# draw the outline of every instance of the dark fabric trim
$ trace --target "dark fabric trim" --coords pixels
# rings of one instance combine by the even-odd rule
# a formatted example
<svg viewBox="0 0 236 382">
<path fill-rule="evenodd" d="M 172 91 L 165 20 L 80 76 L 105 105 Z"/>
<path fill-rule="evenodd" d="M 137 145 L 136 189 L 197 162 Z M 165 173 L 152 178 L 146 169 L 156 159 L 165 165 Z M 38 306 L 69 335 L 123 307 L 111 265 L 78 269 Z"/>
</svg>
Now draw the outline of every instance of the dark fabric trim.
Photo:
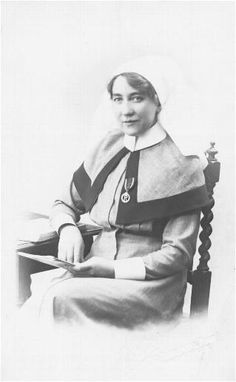
<svg viewBox="0 0 236 382">
<path fill-rule="evenodd" d="M 129 191 L 130 199 L 129 203 L 123 203 L 120 198 L 118 209 L 116 223 L 120 225 L 133 224 L 157 219 L 161 219 L 186 213 L 194 210 L 198 210 L 209 204 L 208 192 L 205 185 L 186 192 L 169 197 L 142 202 L 137 202 L 137 182 L 139 163 L 140 155 L 140 151 L 136 151 L 130 154 L 127 166 L 126 178 L 135 177 L 135 182 L 134 187 Z M 121 195 L 125 192 L 124 186 L 123 184 Z"/>
<path fill-rule="evenodd" d="M 160 219 L 187 213 L 194 210 L 198 210 L 208 205 L 210 201 L 209 200 L 207 190 L 205 184 L 200 187 L 169 197 L 137 203 L 137 182 L 139 162 L 140 155 L 140 151 L 131 152 L 127 162 L 127 168 L 125 178 L 135 177 L 135 183 L 131 190 L 129 190 L 130 200 L 128 203 L 119 202 L 116 224 L 123 225 L 138 223 L 153 220 Z M 76 188 L 85 206 L 87 212 L 91 210 L 103 188 L 105 182 L 108 176 L 114 169 L 120 161 L 129 151 L 128 149 L 124 147 L 107 163 L 97 176 L 93 184 L 91 184 L 91 180 L 86 172 L 83 163 L 73 176 L 73 180 Z M 126 191 L 123 184 L 121 195 Z"/>
<path fill-rule="evenodd" d="M 84 164 L 82 164 L 79 168 L 73 175 L 73 181 L 76 188 L 85 206 L 86 212 L 88 211 L 89 200 L 87 200 L 86 194 L 87 196 L 90 194 L 91 186 L 91 181 L 84 168 Z"/>
<path fill-rule="evenodd" d="M 103 188 L 105 182 L 109 174 L 113 171 L 120 161 L 129 151 L 125 146 L 107 163 L 97 176 L 95 180 L 91 186 L 91 180 L 86 172 L 83 163 L 79 168 L 73 175 L 73 180 L 76 188 L 79 194 L 83 201 L 87 212 L 92 208 L 98 197 Z"/>
<path fill-rule="evenodd" d="M 135 188 L 137 188 L 137 182 L 138 170 L 140 154 L 140 151 L 133 151 L 135 152 L 131 152 L 130 156 L 127 162 L 126 177 L 127 178 L 134 177 L 136 181 L 135 184 Z"/>
<path fill-rule="evenodd" d="M 142 222 L 150 220 L 159 219 L 173 216 L 188 212 L 188 211 L 197 210 L 202 208 L 209 204 L 209 200 L 205 184 L 202 186 L 197 188 L 180 194 L 165 198 L 161 199 L 138 203 L 135 199 L 131 197 L 130 203 L 125 204 L 120 201 L 118 211 L 116 223 L 121 225 L 126 224 L 130 224 Z"/>
</svg>

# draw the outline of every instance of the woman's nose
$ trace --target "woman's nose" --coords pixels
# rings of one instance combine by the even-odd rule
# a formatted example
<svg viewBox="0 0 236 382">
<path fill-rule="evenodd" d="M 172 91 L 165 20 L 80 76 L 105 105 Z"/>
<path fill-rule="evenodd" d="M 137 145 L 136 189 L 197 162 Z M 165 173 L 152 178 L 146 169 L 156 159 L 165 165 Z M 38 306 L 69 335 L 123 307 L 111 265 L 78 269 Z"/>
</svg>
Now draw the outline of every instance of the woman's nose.
<svg viewBox="0 0 236 382">
<path fill-rule="evenodd" d="M 135 112 L 134 111 L 131 104 L 128 102 L 123 102 L 122 105 L 122 114 L 125 115 L 131 115 Z"/>
</svg>

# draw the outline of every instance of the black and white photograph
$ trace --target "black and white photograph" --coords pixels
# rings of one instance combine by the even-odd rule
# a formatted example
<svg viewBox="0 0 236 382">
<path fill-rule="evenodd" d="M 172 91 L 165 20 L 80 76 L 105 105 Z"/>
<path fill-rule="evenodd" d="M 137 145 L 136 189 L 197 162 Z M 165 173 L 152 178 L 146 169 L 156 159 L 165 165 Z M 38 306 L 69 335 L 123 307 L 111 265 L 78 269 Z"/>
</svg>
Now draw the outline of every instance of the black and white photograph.
<svg viewBox="0 0 236 382">
<path fill-rule="evenodd" d="M 1 1 L 2 65 L 2 220 L 1 284 L 2 360 L 1 377 L 4 381 L 235 381 L 235 127 L 235 1 Z"/>
</svg>

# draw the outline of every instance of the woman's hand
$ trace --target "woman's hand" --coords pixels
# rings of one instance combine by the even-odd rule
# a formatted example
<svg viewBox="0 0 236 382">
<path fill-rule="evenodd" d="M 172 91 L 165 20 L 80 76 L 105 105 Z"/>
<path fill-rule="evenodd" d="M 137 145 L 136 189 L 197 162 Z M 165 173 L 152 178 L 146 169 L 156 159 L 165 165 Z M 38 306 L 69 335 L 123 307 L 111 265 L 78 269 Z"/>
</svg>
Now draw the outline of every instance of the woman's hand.
<svg viewBox="0 0 236 382">
<path fill-rule="evenodd" d="M 83 238 L 79 230 L 76 226 L 72 225 L 67 225 L 61 228 L 60 237 L 58 247 L 58 258 L 61 260 L 67 261 L 73 263 L 81 262 L 83 259 L 84 253 L 84 249 L 85 247 Z"/>
<path fill-rule="evenodd" d="M 77 264 L 73 267 L 71 271 L 75 277 L 99 277 L 110 278 L 114 278 L 114 261 L 99 257 L 93 257 L 82 263 L 78 264 Z"/>
</svg>

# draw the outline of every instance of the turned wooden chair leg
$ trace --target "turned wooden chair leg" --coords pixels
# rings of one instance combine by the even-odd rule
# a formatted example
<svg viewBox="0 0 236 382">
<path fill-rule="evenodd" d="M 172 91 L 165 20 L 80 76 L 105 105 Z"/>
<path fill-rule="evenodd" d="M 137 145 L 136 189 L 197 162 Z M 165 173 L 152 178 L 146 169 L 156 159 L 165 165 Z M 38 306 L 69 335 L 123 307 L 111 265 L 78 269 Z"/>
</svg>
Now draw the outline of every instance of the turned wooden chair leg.
<svg viewBox="0 0 236 382">
<path fill-rule="evenodd" d="M 220 163 L 216 160 L 215 155 L 218 153 L 214 147 L 215 143 L 211 143 L 211 148 L 207 151 L 209 163 L 205 171 L 206 184 L 210 200 L 209 205 L 202 209 L 203 216 L 201 220 L 201 224 L 202 230 L 199 236 L 201 243 L 199 248 L 200 260 L 197 269 L 191 273 L 192 294 L 191 298 L 190 315 L 193 316 L 197 314 L 207 314 L 210 294 L 211 276 L 211 272 L 209 269 L 208 262 L 210 258 L 209 250 L 211 246 L 210 236 L 212 233 L 212 228 L 211 223 L 214 217 L 212 212 L 215 202 L 213 196 L 213 190 L 219 179 L 220 167 Z"/>
<path fill-rule="evenodd" d="M 212 196 L 211 200 L 210 205 L 203 209 L 203 217 L 201 220 L 201 224 L 202 230 L 199 236 L 202 243 L 199 248 L 200 259 L 199 264 L 197 268 L 192 274 L 192 292 L 191 307 L 190 309 L 191 315 L 198 313 L 207 313 L 208 309 L 210 289 L 211 279 L 211 273 L 209 269 L 208 262 L 210 259 L 209 251 L 211 244 L 210 236 L 212 232 L 211 221 L 213 220 L 213 216 L 212 209 L 214 205 L 214 200 Z"/>
<path fill-rule="evenodd" d="M 191 316 L 195 315 L 196 314 L 207 314 L 208 310 L 209 298 L 210 294 L 211 274 L 212 273 L 209 271 L 202 272 L 197 270 L 193 272 L 192 279 L 192 294 L 190 312 Z"/>
</svg>

